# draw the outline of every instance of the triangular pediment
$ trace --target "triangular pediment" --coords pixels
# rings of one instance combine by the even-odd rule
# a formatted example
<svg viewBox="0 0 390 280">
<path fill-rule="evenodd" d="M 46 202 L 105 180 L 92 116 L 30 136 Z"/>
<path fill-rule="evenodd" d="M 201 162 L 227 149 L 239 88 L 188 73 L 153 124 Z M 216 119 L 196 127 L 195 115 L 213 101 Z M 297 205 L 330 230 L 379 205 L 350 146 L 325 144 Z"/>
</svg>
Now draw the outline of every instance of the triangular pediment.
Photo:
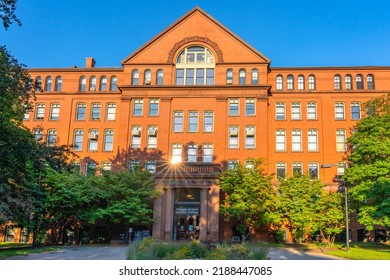
<svg viewBox="0 0 390 280">
<path fill-rule="evenodd" d="M 192 10 L 156 36 L 133 53 L 120 62 L 125 65 L 134 64 L 150 64 L 148 63 L 158 64 L 173 63 L 174 57 L 180 49 L 191 44 L 204 44 L 215 53 L 217 63 L 270 63 L 269 59 L 248 44 L 201 9 L 197 7 Z"/>
</svg>

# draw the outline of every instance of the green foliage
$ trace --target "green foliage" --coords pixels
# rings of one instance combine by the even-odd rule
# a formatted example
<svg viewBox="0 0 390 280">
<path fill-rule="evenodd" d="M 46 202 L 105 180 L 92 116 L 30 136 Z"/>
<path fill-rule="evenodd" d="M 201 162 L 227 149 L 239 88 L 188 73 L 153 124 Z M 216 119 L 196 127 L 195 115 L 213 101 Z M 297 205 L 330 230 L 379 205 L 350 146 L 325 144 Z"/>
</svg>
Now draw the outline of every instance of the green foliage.
<svg viewBox="0 0 390 280">
<path fill-rule="evenodd" d="M 17 0 L 0 0 L 0 19 L 2 22 L 5 29 L 9 29 L 7 28 L 15 21 L 18 25 L 22 25 L 21 24 L 20 20 L 16 17 L 15 12 L 16 8 Z"/>
<path fill-rule="evenodd" d="M 271 182 L 271 177 L 265 174 L 261 161 L 254 161 L 254 168 L 247 168 L 241 165 L 234 170 L 228 170 L 220 176 L 220 187 L 225 194 L 225 201 L 220 207 L 220 212 L 224 214 L 228 220 L 238 221 L 237 229 L 240 231 L 243 240 L 247 239 L 245 235 L 255 232 L 255 228 L 261 225 L 270 223 L 270 218 L 269 214 L 273 206 L 274 197 L 274 193 Z"/>
</svg>

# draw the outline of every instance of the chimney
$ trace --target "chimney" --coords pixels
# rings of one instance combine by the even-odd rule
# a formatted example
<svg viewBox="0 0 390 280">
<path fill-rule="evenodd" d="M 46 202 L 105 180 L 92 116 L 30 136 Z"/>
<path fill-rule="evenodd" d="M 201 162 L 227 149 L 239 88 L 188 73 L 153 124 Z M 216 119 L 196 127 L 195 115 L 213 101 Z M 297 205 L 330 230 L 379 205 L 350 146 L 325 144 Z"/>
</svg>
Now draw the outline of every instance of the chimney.
<svg viewBox="0 0 390 280">
<path fill-rule="evenodd" d="M 86 60 L 86 68 L 94 68 L 95 66 L 95 61 L 93 57 L 87 57 Z"/>
</svg>

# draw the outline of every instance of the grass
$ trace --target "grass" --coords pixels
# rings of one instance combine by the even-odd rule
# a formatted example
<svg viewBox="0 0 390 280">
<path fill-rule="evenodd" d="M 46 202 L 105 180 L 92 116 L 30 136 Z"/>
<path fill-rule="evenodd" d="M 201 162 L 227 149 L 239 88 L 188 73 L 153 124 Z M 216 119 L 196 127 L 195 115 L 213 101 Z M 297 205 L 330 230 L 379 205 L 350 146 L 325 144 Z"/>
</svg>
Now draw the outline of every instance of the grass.
<svg viewBox="0 0 390 280">
<path fill-rule="evenodd" d="M 35 249 L 29 247 L 25 248 L 26 244 L 27 246 L 30 244 L 22 243 L 10 243 L 6 242 L 4 243 L 0 243 L 0 260 L 5 260 L 16 256 L 20 256 L 35 253 L 39 253 L 58 250 L 61 248 L 59 247 L 51 246 L 35 248 Z M 21 247 L 23 248 L 18 248 Z"/>
<path fill-rule="evenodd" d="M 325 250 L 325 254 L 331 255 L 353 260 L 390 260 L 390 244 L 365 243 L 357 243 L 350 243 L 350 251 L 346 253 L 346 249 L 344 244 L 335 244 L 334 248 L 332 249 Z"/>
</svg>

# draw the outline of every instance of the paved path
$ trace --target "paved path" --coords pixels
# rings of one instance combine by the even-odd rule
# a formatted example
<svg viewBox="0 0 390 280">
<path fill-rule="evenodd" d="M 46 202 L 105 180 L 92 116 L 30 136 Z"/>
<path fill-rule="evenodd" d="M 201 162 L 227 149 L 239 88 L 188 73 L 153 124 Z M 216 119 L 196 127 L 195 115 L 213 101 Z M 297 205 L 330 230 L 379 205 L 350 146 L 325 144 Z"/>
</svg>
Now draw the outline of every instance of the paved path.
<svg viewBox="0 0 390 280">
<path fill-rule="evenodd" d="M 270 248 L 269 250 L 268 257 L 272 260 L 339 260 L 343 258 L 341 258 L 324 254 L 320 252 L 310 251 L 303 251 L 292 248 Z"/>
</svg>

